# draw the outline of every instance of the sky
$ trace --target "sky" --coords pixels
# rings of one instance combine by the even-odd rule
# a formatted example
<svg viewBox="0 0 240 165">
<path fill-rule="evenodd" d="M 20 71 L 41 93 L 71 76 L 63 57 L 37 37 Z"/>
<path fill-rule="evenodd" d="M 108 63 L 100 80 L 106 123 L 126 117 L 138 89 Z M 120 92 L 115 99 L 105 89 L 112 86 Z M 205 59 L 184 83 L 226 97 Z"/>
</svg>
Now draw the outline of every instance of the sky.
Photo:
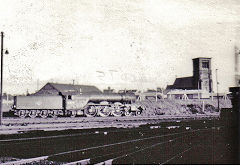
<svg viewBox="0 0 240 165">
<path fill-rule="evenodd" d="M 77 0 L 31 0 L 27 1 L 21 0 L 0 1 L 0 31 L 4 31 L 4 48 L 8 48 L 9 54 L 4 56 L 3 92 L 18 94 L 26 93 L 27 89 L 31 94 L 48 82 L 67 83 L 84 84 L 94 85 L 102 89 L 109 87 L 117 89 L 136 89 L 140 90 L 153 89 L 157 87 L 164 87 L 168 84 L 173 84 L 176 77 L 193 76 L 192 58 L 203 57 L 212 57 L 213 89 L 216 92 L 215 70 L 218 68 L 219 92 L 228 92 L 228 88 L 234 85 L 234 46 L 240 47 L 240 1 L 236 0 L 119 0 Z"/>
</svg>

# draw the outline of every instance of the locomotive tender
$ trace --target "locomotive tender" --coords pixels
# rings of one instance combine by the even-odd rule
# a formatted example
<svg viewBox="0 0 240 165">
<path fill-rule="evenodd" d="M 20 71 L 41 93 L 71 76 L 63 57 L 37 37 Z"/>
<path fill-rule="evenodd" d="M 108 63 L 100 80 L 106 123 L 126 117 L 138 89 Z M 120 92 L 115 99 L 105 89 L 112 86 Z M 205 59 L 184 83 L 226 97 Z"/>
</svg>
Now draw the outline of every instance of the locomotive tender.
<svg viewBox="0 0 240 165">
<path fill-rule="evenodd" d="M 120 116 L 124 115 L 127 116 L 136 115 L 140 115 L 143 109 L 143 108 L 136 103 L 137 98 L 135 94 L 127 93 L 98 93 L 92 94 L 87 94 L 65 95 L 61 95 L 53 96 L 55 95 L 27 96 L 14 96 L 14 103 L 11 111 L 13 111 L 15 115 L 19 116 L 20 118 L 24 118 L 28 116 L 32 118 L 39 116 L 43 118 L 52 117 L 63 116 L 67 116 L 74 117 L 78 115 L 90 117 L 99 116 L 103 117 L 108 116 Z"/>
</svg>

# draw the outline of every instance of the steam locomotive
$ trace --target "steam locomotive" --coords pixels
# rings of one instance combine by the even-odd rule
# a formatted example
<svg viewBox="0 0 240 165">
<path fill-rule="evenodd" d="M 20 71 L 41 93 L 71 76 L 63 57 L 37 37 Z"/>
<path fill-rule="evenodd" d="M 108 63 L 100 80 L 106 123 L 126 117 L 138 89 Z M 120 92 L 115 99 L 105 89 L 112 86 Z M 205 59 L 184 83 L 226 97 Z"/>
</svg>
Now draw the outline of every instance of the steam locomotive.
<svg viewBox="0 0 240 165">
<path fill-rule="evenodd" d="M 89 94 L 67 95 L 56 95 L 58 96 L 51 95 L 33 96 L 35 95 L 29 96 L 15 96 L 13 105 L 11 111 L 17 116 L 21 118 L 29 117 L 32 118 L 38 117 L 38 116 L 42 118 L 64 116 L 68 116 L 72 117 L 81 116 L 92 117 L 99 116 L 103 117 L 108 116 L 122 116 L 141 115 L 143 108 L 136 103 L 137 98 L 135 94 L 127 93 L 96 93 L 94 94 Z"/>
</svg>

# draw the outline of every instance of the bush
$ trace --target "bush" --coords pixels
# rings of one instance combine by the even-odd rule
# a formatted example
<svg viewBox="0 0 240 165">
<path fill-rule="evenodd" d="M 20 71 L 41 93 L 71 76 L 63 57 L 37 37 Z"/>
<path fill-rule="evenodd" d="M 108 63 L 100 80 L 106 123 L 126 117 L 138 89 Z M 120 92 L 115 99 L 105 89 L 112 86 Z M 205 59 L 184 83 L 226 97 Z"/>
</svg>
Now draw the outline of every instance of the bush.
<svg viewBox="0 0 240 165">
<path fill-rule="evenodd" d="M 205 106 L 205 111 L 208 112 L 216 112 L 217 108 L 216 109 L 213 105 L 207 104 Z"/>
</svg>

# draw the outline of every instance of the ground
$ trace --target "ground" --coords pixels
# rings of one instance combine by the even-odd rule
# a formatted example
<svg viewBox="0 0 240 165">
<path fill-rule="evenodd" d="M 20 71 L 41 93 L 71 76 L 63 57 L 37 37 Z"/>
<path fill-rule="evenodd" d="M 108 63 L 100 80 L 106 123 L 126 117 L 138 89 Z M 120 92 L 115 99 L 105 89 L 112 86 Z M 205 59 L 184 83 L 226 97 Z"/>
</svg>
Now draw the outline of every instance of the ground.
<svg viewBox="0 0 240 165">
<path fill-rule="evenodd" d="M 212 100 L 208 99 L 204 100 L 180 100 L 172 99 L 174 100 L 168 99 L 163 99 L 165 100 L 152 101 L 148 100 L 139 102 L 137 102 L 148 110 L 143 111 L 143 116 L 165 115 L 181 115 L 200 114 L 216 114 L 218 110 L 218 105 L 217 100 Z M 220 101 L 219 99 L 219 105 L 220 109 L 223 108 L 230 108 L 232 107 L 231 102 L 230 100 L 225 100 L 221 99 Z M 204 109 L 203 107 L 204 104 Z"/>
</svg>

